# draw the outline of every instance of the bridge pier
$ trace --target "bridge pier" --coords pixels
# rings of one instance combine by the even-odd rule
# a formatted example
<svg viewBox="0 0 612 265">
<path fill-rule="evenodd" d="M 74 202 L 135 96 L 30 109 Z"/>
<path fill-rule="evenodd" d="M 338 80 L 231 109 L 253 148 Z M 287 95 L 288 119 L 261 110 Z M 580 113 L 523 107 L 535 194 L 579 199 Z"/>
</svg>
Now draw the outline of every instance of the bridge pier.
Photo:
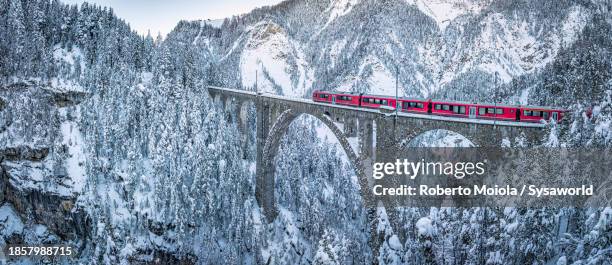
<svg viewBox="0 0 612 265">
<path fill-rule="evenodd" d="M 257 125 L 256 148 L 257 152 L 256 169 L 256 199 L 259 205 L 262 209 L 264 215 L 269 223 L 273 221 L 278 215 L 275 203 L 274 196 L 268 196 L 268 193 L 274 192 L 274 184 L 275 182 L 273 169 L 270 165 L 273 161 L 266 161 L 267 157 L 263 155 L 265 144 L 268 138 L 268 134 L 270 130 L 270 123 L 271 109 L 268 104 L 257 102 L 259 106 L 257 109 Z"/>
<path fill-rule="evenodd" d="M 249 125 L 248 118 L 249 107 L 248 103 L 240 101 L 237 103 L 238 115 L 237 120 L 238 124 L 238 128 L 241 136 L 241 141 L 242 159 L 247 159 L 248 150 L 249 146 L 249 141 L 250 137 L 248 129 Z"/>
</svg>

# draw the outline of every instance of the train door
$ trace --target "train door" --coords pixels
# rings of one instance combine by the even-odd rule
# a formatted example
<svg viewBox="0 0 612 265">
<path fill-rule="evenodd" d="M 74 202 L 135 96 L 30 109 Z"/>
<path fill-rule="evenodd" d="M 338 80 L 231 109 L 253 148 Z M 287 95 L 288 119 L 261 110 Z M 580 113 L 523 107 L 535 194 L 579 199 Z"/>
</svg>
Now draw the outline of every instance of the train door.
<svg viewBox="0 0 612 265">
<path fill-rule="evenodd" d="M 514 110 L 516 113 L 516 115 L 515 119 L 516 121 L 520 121 L 520 117 L 521 109 L 516 109 Z"/>
<path fill-rule="evenodd" d="M 474 106 L 470 106 L 469 109 L 469 118 L 473 119 L 476 118 L 476 107 Z"/>
<path fill-rule="evenodd" d="M 543 119 L 547 121 L 548 121 L 549 117 L 549 112 L 545 111 L 543 113 L 542 111 Z"/>
<path fill-rule="evenodd" d="M 552 112 L 552 118 L 555 122 L 558 121 L 558 112 Z"/>
<path fill-rule="evenodd" d="M 332 95 L 332 104 L 336 104 L 336 96 L 334 95 Z"/>
</svg>

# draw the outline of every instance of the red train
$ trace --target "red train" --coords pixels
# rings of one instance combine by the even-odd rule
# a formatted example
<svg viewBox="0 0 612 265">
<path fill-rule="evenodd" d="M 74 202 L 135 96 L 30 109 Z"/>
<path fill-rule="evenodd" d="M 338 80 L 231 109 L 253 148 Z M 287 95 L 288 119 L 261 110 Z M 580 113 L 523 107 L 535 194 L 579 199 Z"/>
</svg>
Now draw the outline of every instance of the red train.
<svg viewBox="0 0 612 265">
<path fill-rule="evenodd" d="M 454 101 L 441 101 L 429 99 L 407 98 L 402 97 L 397 99 L 387 96 L 358 94 L 354 93 L 337 93 L 325 91 L 313 91 L 313 101 L 333 104 L 367 108 L 378 108 L 385 106 L 395 109 L 399 106 L 399 111 L 404 112 L 428 114 L 435 115 L 479 119 L 487 119 L 511 121 L 532 122 L 539 122 L 542 120 L 554 120 L 559 121 L 563 118 L 565 110 L 543 107 L 482 104 Z"/>
</svg>

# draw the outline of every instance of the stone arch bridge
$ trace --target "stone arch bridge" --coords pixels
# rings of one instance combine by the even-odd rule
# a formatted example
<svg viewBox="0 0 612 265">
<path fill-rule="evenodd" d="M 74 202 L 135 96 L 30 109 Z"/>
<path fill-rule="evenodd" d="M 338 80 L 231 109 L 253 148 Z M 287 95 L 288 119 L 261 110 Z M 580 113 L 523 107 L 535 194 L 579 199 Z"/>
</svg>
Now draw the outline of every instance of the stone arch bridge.
<svg viewBox="0 0 612 265">
<path fill-rule="evenodd" d="M 512 140 L 520 136 L 530 143 L 534 143 L 541 139 L 544 124 L 482 120 L 403 113 L 388 115 L 375 110 L 319 103 L 310 100 L 290 98 L 267 94 L 263 95 L 248 91 L 209 86 L 208 91 L 213 98 L 227 107 L 234 105 L 235 109 L 226 109 L 226 111 L 237 113 L 237 121 L 241 130 L 246 130 L 246 103 L 253 102 L 257 112 L 257 135 L 256 139 L 257 159 L 256 166 L 257 176 L 256 190 L 258 202 L 268 220 L 272 221 L 277 215 L 273 192 L 266 192 L 274 189 L 274 170 L 273 159 L 278 149 L 281 140 L 292 121 L 302 114 L 308 114 L 317 118 L 327 126 L 337 138 L 353 166 L 359 179 L 362 190 L 367 190 L 367 171 L 371 169 L 371 163 L 377 159 L 400 148 L 400 143 L 408 141 L 426 132 L 441 129 L 455 132 L 465 137 L 477 146 L 491 147 L 500 145 L 504 138 Z M 357 145 L 349 143 L 352 137 L 357 138 Z"/>
<path fill-rule="evenodd" d="M 500 146 L 503 138 L 513 140 L 517 137 L 522 137 L 528 144 L 538 142 L 542 137 L 544 125 L 540 124 L 500 121 L 481 120 L 407 113 L 391 114 L 382 113 L 378 110 L 358 108 L 313 102 L 308 99 L 298 99 L 266 94 L 259 94 L 249 91 L 209 86 L 208 91 L 212 98 L 224 105 L 225 110 L 236 117 L 240 130 L 246 131 L 246 104 L 253 103 L 257 113 L 256 122 L 257 126 L 256 139 L 257 158 L 256 163 L 256 198 L 268 221 L 273 221 L 277 215 L 277 208 L 274 197 L 275 169 L 273 162 L 281 140 L 292 121 L 302 114 L 308 114 L 317 118 L 327 126 L 337 138 L 352 164 L 359 181 L 362 199 L 370 200 L 368 178 L 371 174 L 374 161 L 381 161 L 389 154 L 395 154 L 401 148 L 401 144 L 429 131 L 441 129 L 455 132 L 465 137 L 477 146 L 487 147 Z M 246 147 L 247 137 L 243 135 L 243 143 Z M 389 219 L 393 218 L 388 209 Z"/>
</svg>

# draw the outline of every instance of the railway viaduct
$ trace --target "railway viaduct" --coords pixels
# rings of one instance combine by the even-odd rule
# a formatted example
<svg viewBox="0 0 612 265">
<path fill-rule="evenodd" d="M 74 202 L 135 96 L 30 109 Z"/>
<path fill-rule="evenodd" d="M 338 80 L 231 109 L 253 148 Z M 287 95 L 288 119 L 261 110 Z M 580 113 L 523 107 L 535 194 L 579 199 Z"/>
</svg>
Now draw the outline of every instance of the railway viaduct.
<svg viewBox="0 0 612 265">
<path fill-rule="evenodd" d="M 240 130 L 243 131 L 243 142 L 246 147 L 247 138 L 245 131 L 247 113 L 245 105 L 252 102 L 256 109 L 256 198 L 268 222 L 272 222 L 277 216 L 277 208 L 274 197 L 275 177 L 274 158 L 282 138 L 290 125 L 300 115 L 307 114 L 316 117 L 333 132 L 351 162 L 359 181 L 360 191 L 365 205 L 381 205 L 371 201 L 369 176 L 372 176 L 372 168 L 374 161 L 383 161 L 406 147 L 405 143 L 426 132 L 440 129 L 455 132 L 467 138 L 476 146 L 487 147 L 501 146 L 502 139 L 514 140 L 518 136 L 529 144 L 536 143 L 542 139 L 545 125 L 541 124 L 446 117 L 407 113 L 383 113 L 378 110 L 358 108 L 320 103 L 305 99 L 298 99 L 266 94 L 259 94 L 249 91 L 209 86 L 208 91 L 212 98 L 223 105 L 226 112 L 235 116 Z M 372 226 L 376 218 L 376 209 L 368 209 L 368 217 Z M 394 211 L 389 206 L 386 210 L 391 224 L 394 218 Z"/>
</svg>

